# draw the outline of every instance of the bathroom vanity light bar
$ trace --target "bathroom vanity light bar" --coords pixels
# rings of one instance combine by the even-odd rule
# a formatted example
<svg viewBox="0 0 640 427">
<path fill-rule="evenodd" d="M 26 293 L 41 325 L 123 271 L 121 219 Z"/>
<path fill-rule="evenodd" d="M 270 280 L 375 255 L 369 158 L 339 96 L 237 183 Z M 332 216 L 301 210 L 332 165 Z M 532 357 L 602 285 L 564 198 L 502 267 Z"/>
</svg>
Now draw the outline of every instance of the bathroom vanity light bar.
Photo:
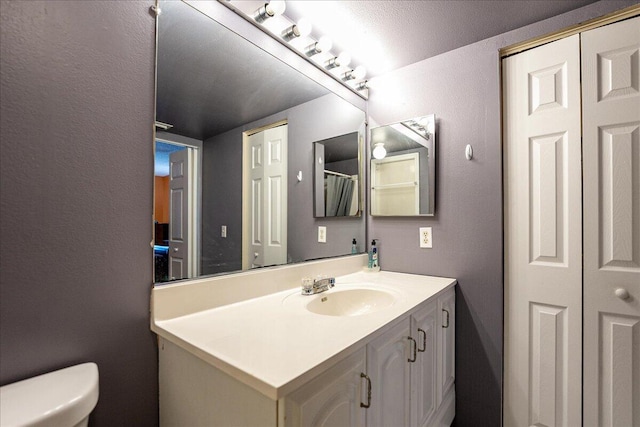
<svg viewBox="0 0 640 427">
<path fill-rule="evenodd" d="M 347 52 L 343 52 L 336 56 L 331 54 L 332 42 L 327 36 L 323 36 L 316 40 L 310 37 L 312 26 L 310 21 L 305 18 L 300 19 L 296 24 L 283 14 L 286 9 L 286 2 L 282 0 L 273 0 L 267 1 L 260 7 L 252 13 L 248 10 L 242 10 L 242 6 L 238 7 L 230 0 L 217 0 L 222 4 L 242 16 L 249 21 L 318 68 L 344 86 L 366 99 L 368 95 L 368 88 L 366 80 L 363 80 L 366 74 L 365 68 L 361 65 L 352 69 L 348 67 L 351 61 L 351 57 Z M 274 28 L 280 26 L 285 27 L 279 31 Z M 328 53 L 331 59 L 327 59 Z M 276 17 L 279 19 L 269 20 Z M 295 39 L 300 41 L 294 43 Z"/>
</svg>

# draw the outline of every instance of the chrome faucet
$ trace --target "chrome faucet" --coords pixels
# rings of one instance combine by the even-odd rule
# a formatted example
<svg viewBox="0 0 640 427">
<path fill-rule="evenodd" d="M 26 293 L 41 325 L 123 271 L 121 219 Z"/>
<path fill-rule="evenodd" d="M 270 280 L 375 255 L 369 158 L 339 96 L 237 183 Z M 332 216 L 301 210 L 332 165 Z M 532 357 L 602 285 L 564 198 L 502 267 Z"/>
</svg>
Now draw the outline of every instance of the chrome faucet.
<svg viewBox="0 0 640 427">
<path fill-rule="evenodd" d="M 306 278 L 302 280 L 302 295 L 312 295 L 320 293 L 329 290 L 335 286 L 335 278 L 331 277 L 325 277 L 323 278 L 318 278 L 312 281 L 311 279 Z"/>
</svg>

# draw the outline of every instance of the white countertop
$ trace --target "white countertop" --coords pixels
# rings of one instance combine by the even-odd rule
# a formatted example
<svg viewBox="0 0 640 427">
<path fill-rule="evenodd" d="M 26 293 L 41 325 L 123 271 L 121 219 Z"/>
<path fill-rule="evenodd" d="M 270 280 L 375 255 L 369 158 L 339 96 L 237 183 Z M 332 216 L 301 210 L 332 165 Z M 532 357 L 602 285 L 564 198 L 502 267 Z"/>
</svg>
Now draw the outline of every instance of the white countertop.
<svg viewBox="0 0 640 427">
<path fill-rule="evenodd" d="M 152 329 L 160 336 L 176 344 L 237 379 L 275 400 L 284 396 L 309 380 L 322 370 L 360 347 L 359 343 L 388 323 L 408 313 L 420 304 L 455 284 L 455 279 L 388 272 L 359 272 L 336 278 L 336 286 L 332 290 L 312 296 L 301 296 L 299 287 L 236 303 L 170 319 L 152 322 Z M 396 296 L 395 304 L 375 312 L 354 316 L 328 316 L 311 313 L 304 307 L 313 299 L 346 289 L 355 288 L 385 289 Z"/>
</svg>

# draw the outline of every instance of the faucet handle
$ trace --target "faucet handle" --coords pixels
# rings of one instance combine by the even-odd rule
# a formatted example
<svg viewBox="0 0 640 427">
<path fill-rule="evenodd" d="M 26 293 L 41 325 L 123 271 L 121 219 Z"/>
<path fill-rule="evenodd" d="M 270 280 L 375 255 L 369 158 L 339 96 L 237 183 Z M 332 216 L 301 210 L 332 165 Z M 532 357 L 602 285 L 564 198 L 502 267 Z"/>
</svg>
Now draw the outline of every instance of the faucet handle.
<svg viewBox="0 0 640 427">
<path fill-rule="evenodd" d="M 311 293 L 312 291 L 314 280 L 308 277 L 304 277 L 302 278 L 302 282 L 301 284 L 303 293 Z"/>
</svg>

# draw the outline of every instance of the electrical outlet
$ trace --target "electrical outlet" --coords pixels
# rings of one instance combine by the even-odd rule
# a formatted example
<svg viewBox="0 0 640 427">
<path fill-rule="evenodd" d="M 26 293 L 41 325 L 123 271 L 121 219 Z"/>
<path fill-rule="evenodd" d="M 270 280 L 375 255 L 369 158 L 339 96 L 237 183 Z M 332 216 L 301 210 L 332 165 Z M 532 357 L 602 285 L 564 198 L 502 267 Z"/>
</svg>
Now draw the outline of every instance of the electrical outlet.
<svg viewBox="0 0 640 427">
<path fill-rule="evenodd" d="M 221 228 L 221 236 L 222 238 L 226 238 L 227 236 L 227 227 L 226 225 L 222 225 Z"/>
<path fill-rule="evenodd" d="M 326 226 L 319 226 L 318 229 L 318 242 L 321 243 L 326 243 Z"/>
<path fill-rule="evenodd" d="M 419 230 L 419 237 L 420 241 L 419 244 L 420 248 L 432 248 L 432 227 L 420 227 Z"/>
</svg>

